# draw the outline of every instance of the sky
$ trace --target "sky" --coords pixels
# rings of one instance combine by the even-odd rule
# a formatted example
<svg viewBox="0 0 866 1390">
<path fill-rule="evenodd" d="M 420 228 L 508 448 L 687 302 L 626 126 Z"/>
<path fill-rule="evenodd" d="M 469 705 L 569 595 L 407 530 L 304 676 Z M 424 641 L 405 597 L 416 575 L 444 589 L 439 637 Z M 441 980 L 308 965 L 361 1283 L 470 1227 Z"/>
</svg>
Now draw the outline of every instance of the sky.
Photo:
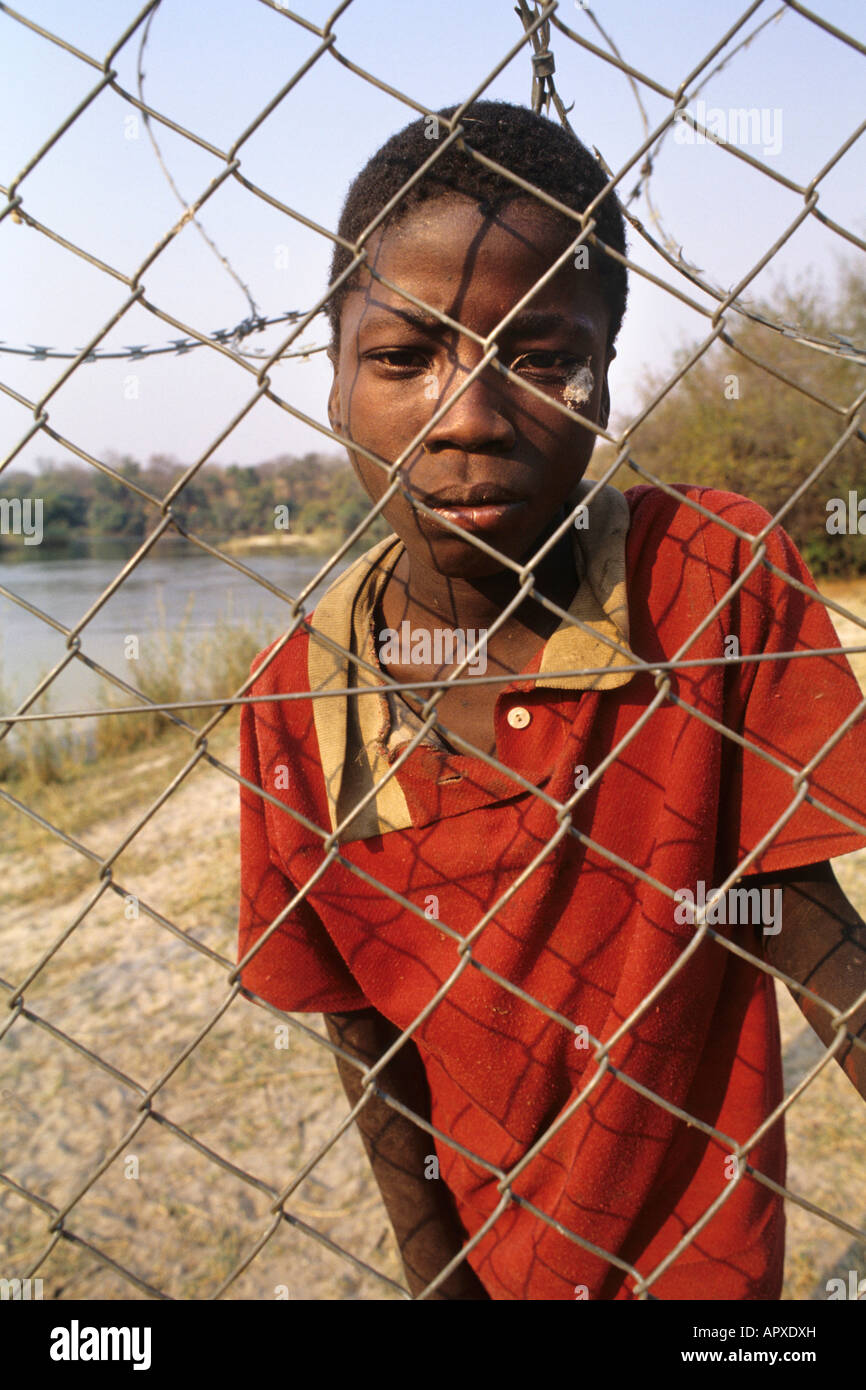
<svg viewBox="0 0 866 1390">
<path fill-rule="evenodd" d="M 766 0 L 714 62 L 765 19 L 784 11 L 688 102 L 690 111 L 718 124 L 740 108 L 759 112 L 762 129 L 731 134 L 747 153 L 797 183 L 807 184 L 862 121 L 866 58 L 792 10 Z M 146 101 L 225 152 L 316 48 L 318 37 L 261 0 L 162 0 L 154 13 L 143 59 Z M 40 223 L 126 275 L 138 268 L 182 213 L 135 109 L 106 87 L 18 187 L 26 211 Z M 97 458 L 168 456 L 187 464 L 208 452 L 254 393 L 254 377 L 207 346 L 185 354 L 83 364 L 46 404 L 51 428 Z M 241 174 L 316 223 L 334 230 L 349 182 L 383 141 L 417 115 L 403 100 L 379 90 L 325 52 L 239 150 Z M 338 53 L 431 109 L 466 99 L 517 42 L 523 30 L 510 0 L 354 0 L 335 23 Z M 687 128 L 675 126 L 655 158 L 650 193 L 667 235 L 713 284 L 732 289 L 802 209 L 802 198 L 708 141 L 686 140 Z M 5 346 L 81 349 L 125 303 L 129 290 L 119 281 L 8 215 L 0 224 L 1 334 Z M 227 178 L 203 207 L 200 221 L 267 318 L 312 305 L 326 288 L 332 243 Z M 0 11 L 0 180 L 7 189 L 43 143 L 100 79 L 97 71 Z M 598 0 L 592 11 L 629 64 L 674 90 L 748 8 L 731 0 Z M 556 82 L 576 133 L 617 171 L 632 158 L 646 136 L 635 93 L 621 72 L 552 29 Z M 206 335 L 236 325 L 250 313 L 245 293 L 189 222 L 141 277 L 148 300 Z M 647 371 L 669 367 L 675 349 L 706 334 L 708 320 L 663 290 L 633 274 L 629 309 L 610 376 L 614 425 L 622 427 L 638 407 Z M 18 12 L 101 61 L 141 9 L 128 0 L 18 0 Z M 212 452 L 216 461 L 242 463 L 339 447 L 271 402 L 261 400 Z M 841 259 L 863 254 L 809 217 L 746 293 L 771 298 L 783 280 L 833 285 Z M 865 236 L 866 140 L 863 135 L 820 184 L 820 209 Z M 272 367 L 274 386 L 295 408 L 324 425 L 330 370 L 322 352 Z M 225 166 L 219 158 L 160 126 L 154 127 L 164 161 L 188 205 Z M 0 352 L 0 382 L 33 402 L 50 392 L 67 364 Z M 168 344 L 183 333 L 134 304 L 101 343 L 99 351 Z M 532 68 L 525 45 L 485 90 L 484 96 L 529 104 Z M 866 9 L 860 0 L 814 0 L 813 11 L 866 45 Z M 16 449 L 32 423 L 32 411 L 3 394 L 0 398 L 0 460 Z M 708 304 L 633 231 L 629 250 L 636 264 Z M 73 455 L 40 431 L 18 452 L 14 466 L 35 469 L 41 459 L 65 462 Z M 114 58 L 118 84 L 135 93 L 141 28 Z M 557 15 L 581 37 L 604 46 L 583 4 L 562 0 Z M 638 83 L 652 129 L 670 112 L 671 101 Z M 322 0 L 297 0 L 297 13 L 320 26 L 335 6 Z M 276 349 L 287 331 L 279 326 L 245 340 L 247 348 Z M 318 317 L 299 340 L 305 347 L 326 343 L 325 321 Z M 648 227 L 653 213 L 642 195 L 630 208 Z M 637 182 L 637 164 L 619 186 L 627 195 Z"/>
</svg>

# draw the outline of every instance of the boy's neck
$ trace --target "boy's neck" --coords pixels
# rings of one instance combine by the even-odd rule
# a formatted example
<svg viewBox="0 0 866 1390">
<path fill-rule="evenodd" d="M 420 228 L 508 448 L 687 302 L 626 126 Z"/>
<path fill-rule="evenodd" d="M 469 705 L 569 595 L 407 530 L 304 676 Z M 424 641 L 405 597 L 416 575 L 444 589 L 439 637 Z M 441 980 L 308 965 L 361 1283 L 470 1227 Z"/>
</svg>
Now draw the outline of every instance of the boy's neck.
<svg viewBox="0 0 866 1390">
<path fill-rule="evenodd" d="M 489 629 L 520 588 L 517 575 L 509 568 L 489 577 L 458 579 L 413 561 L 405 548 L 390 576 L 381 599 L 381 611 L 385 625 L 398 631 L 402 622 L 408 620 L 412 628 Z M 570 534 L 566 533 L 535 568 L 535 586 L 545 597 L 567 610 L 577 592 L 578 582 Z M 525 597 L 496 635 L 501 639 L 521 628 L 545 639 L 559 626 L 560 619 L 533 599 Z"/>
</svg>

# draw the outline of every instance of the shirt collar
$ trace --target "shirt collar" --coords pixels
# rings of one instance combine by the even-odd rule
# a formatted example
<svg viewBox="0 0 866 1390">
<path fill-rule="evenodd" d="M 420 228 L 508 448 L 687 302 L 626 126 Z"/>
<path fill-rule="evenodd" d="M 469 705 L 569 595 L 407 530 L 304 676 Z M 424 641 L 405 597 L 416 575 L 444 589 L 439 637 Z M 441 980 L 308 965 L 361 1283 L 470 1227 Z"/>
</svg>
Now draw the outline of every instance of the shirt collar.
<svg viewBox="0 0 866 1390">
<path fill-rule="evenodd" d="M 533 686 L 567 690 L 609 690 L 627 683 L 633 675 L 628 616 L 625 547 L 630 518 L 628 503 L 618 490 L 606 484 L 579 514 L 571 533 L 579 586 L 567 614 L 545 644 Z M 347 828 L 346 839 L 355 840 L 413 824 L 396 776 L 372 793 L 389 766 L 379 741 L 388 709 L 383 696 L 370 694 L 313 699 L 313 710 L 332 831 L 369 791 L 372 798 Z M 371 617 L 389 576 L 405 549 L 396 534 L 381 540 L 343 572 L 316 605 L 308 650 L 308 683 L 311 694 L 354 687 L 380 689 L 386 683 L 381 670 L 371 669 L 368 659 Z M 596 485 L 584 479 L 568 499 L 571 509 Z"/>
</svg>

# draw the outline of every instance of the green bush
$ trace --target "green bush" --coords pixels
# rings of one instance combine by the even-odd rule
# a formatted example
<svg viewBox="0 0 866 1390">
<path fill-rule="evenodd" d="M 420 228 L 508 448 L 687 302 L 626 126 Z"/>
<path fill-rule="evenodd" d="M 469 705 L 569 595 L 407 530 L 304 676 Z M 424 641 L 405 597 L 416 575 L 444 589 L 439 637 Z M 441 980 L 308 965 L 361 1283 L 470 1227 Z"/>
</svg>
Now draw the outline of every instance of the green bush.
<svg viewBox="0 0 866 1390">
<path fill-rule="evenodd" d="M 790 326 L 785 336 L 737 315 L 729 315 L 731 344 L 718 341 L 701 357 L 636 430 L 631 440 L 632 457 L 639 466 L 666 483 L 685 482 L 741 493 L 776 514 L 836 444 L 846 427 L 845 412 L 864 388 L 863 364 L 844 354 L 844 340 L 866 350 L 866 270 L 845 267 L 835 297 L 812 283 L 777 292 L 770 303 L 756 305 L 759 313 Z M 827 531 L 828 503 L 860 487 L 859 497 L 866 500 L 866 446 L 856 437 L 847 442 L 822 473 L 781 519 L 816 575 L 866 574 L 866 536 L 859 533 L 835 535 Z M 807 333 L 828 341 L 840 338 L 841 353 L 811 349 L 796 338 Z M 673 371 L 649 373 L 644 384 L 644 400 L 651 400 Z M 624 488 L 645 480 L 627 467 L 618 471 L 616 484 Z M 594 477 L 612 460 L 608 447 L 593 462 Z M 765 369 L 763 363 L 820 398 L 813 399 Z M 693 350 L 691 346 L 677 354 L 674 367 L 680 367 Z"/>
</svg>

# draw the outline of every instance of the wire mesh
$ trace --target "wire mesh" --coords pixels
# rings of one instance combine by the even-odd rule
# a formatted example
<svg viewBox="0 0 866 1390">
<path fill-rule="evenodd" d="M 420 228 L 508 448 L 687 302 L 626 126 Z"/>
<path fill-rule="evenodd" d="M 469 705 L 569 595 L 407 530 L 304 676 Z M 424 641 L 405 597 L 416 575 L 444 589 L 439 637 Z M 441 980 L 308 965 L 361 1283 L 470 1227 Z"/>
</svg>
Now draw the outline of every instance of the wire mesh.
<svg viewBox="0 0 866 1390">
<path fill-rule="evenodd" d="M 339 45 L 340 17 L 364 0 L 344 0 L 321 27 L 275 0 L 257 0 L 317 40 L 308 56 L 225 150 L 120 86 L 115 63 L 121 49 L 139 43 L 139 76 L 148 27 L 161 0 L 149 0 L 103 57 L 89 55 L 5 4 L 0 6 L 3 22 L 26 27 L 92 69 L 93 85 L 3 190 L 6 202 L 0 214 L 58 244 L 125 288 L 125 297 L 103 325 L 80 350 L 6 346 L 1 351 L 32 356 L 37 361 L 66 361 L 51 385 L 33 400 L 0 382 L 0 389 L 32 417 L 1 466 L 7 468 L 37 434 L 67 448 L 117 483 L 138 494 L 151 509 L 151 525 L 140 547 L 72 627 L 68 627 L 3 587 L 3 600 L 22 607 L 65 637 L 67 653 L 0 723 L 0 737 L 16 728 L 62 716 L 31 712 L 56 679 L 72 664 L 81 663 L 130 699 L 125 712 L 158 711 L 188 739 L 188 758 L 133 827 L 103 855 L 83 838 L 78 840 L 6 789 L 0 789 L 6 807 L 36 824 L 81 857 L 92 875 L 92 891 L 85 905 L 44 949 L 36 950 L 25 973 L 1 981 L 7 1004 L 0 1039 L 9 1048 L 25 1020 L 54 1043 L 73 1052 L 128 1092 L 133 1117 L 112 1127 L 101 1154 L 59 1204 L 44 1197 L 39 1184 L 0 1174 L 10 1202 L 27 1203 L 44 1218 L 44 1242 L 15 1275 L 30 1279 L 46 1268 L 52 1253 L 61 1241 L 93 1258 L 145 1297 L 166 1298 L 172 1295 L 137 1271 L 125 1247 L 122 1256 L 85 1235 L 76 1218 L 111 1167 L 124 1162 L 135 1140 L 139 1147 L 153 1130 L 169 1133 L 202 1162 L 196 1181 L 206 1184 L 216 1168 L 264 1200 L 268 1207 L 255 1236 L 239 1242 L 222 1277 L 211 1279 L 207 1297 L 222 1298 L 287 1226 L 307 1241 L 319 1242 L 341 1261 L 369 1275 L 386 1295 L 409 1296 L 400 1282 L 328 1235 L 298 1195 L 374 1094 L 495 1178 L 500 1195 L 496 1210 L 418 1297 L 430 1296 L 511 1206 L 531 1210 L 537 1222 L 563 1232 L 563 1224 L 513 1190 L 524 1170 L 608 1076 L 634 1089 L 665 1112 L 696 1126 L 736 1161 L 737 1177 L 683 1235 L 668 1255 L 642 1275 L 632 1263 L 584 1241 L 579 1228 L 565 1236 L 625 1272 L 633 1298 L 653 1297 L 653 1285 L 692 1244 L 746 1175 L 770 1188 L 779 1187 L 747 1157 L 764 1133 L 795 1104 L 843 1046 L 865 1047 L 847 1026 L 864 1002 L 866 992 L 845 1011 L 811 993 L 832 1021 L 835 1039 L 748 1141 L 737 1143 L 720 1130 L 673 1105 L 628 1075 L 628 1068 L 612 1062 L 615 1046 L 648 1012 L 706 939 L 802 993 L 796 981 L 714 930 L 707 917 L 712 900 L 695 911 L 695 936 L 665 976 L 609 1039 L 589 1038 L 594 1076 L 508 1169 L 493 1165 L 411 1111 L 379 1084 L 380 1074 L 466 971 L 475 969 L 571 1035 L 576 1023 L 486 966 L 475 951 L 502 904 L 518 891 L 561 838 L 569 837 L 675 902 L 674 889 L 595 841 L 573 823 L 575 810 L 623 753 L 628 739 L 611 748 L 609 755 L 567 802 L 546 798 L 555 813 L 559 830 L 537 857 L 527 864 L 500 900 L 490 905 L 467 937 L 445 922 L 432 922 L 422 906 L 367 874 L 340 852 L 341 830 L 306 825 L 321 840 L 322 862 L 248 955 L 250 960 L 333 864 L 389 897 L 422 928 L 451 938 L 455 947 L 453 970 L 422 1011 L 373 1066 L 363 1064 L 297 1016 L 258 999 L 275 1021 L 316 1051 L 342 1056 L 362 1077 L 361 1097 L 334 1129 L 317 1137 L 312 1153 L 282 1182 L 264 1181 L 197 1136 L 195 1118 L 185 1124 L 172 1119 L 164 1101 L 170 1083 L 230 1011 L 248 1009 L 240 964 L 140 901 L 139 908 L 181 951 L 195 953 L 224 975 L 220 998 L 196 1026 L 174 1025 L 172 1060 L 147 1082 L 146 1048 L 142 1047 L 139 1075 L 131 1075 L 100 1053 L 98 1025 L 89 1041 L 66 1030 L 29 1002 L 33 987 L 56 956 L 65 951 L 90 914 L 110 893 L 126 904 L 132 891 L 116 877 L 114 864 L 198 768 L 209 767 L 289 816 L 301 819 L 283 800 L 245 778 L 212 752 L 213 732 L 232 710 L 281 697 L 249 695 L 252 685 L 309 617 L 309 596 L 364 535 L 379 512 L 401 487 L 401 466 L 481 373 L 490 367 L 550 405 L 550 398 L 515 375 L 498 359 L 498 340 L 520 303 L 513 306 L 485 340 L 464 325 L 455 325 L 481 349 L 481 359 L 396 460 L 380 460 L 281 396 L 271 376 L 273 365 L 292 355 L 311 351 L 299 341 L 336 289 L 368 258 L 365 247 L 384 214 L 380 214 L 355 243 L 344 243 L 352 260 L 310 309 L 265 317 L 248 293 L 250 315 L 234 328 L 203 334 L 194 324 L 183 323 L 148 293 L 145 276 L 226 180 L 334 243 L 341 238 L 250 180 L 242 170 L 243 149 L 251 137 L 316 64 L 330 59 L 404 104 L 408 113 L 439 120 L 441 136 L 431 144 L 430 167 L 454 144 L 489 168 L 491 160 L 472 148 L 472 127 L 465 114 L 508 63 L 531 56 L 531 102 L 536 111 L 551 104 L 565 125 L 569 118 L 555 85 L 551 41 L 576 47 L 588 62 L 607 64 L 627 76 L 639 100 L 642 88 L 661 97 L 669 104 L 665 117 L 652 128 L 642 105 L 645 139 L 619 170 L 607 170 L 608 186 L 581 216 L 559 204 L 575 235 L 561 259 L 572 258 L 583 244 L 597 248 L 685 303 L 706 321 L 706 334 L 696 351 L 678 366 L 652 401 L 619 433 L 586 423 L 614 449 L 613 460 L 545 544 L 545 551 L 571 531 L 580 506 L 588 506 L 617 475 L 649 483 L 682 503 L 682 495 L 643 465 L 631 444 L 633 433 L 655 407 L 717 341 L 748 357 L 737 338 L 737 323 L 756 320 L 808 348 L 864 364 L 864 348 L 771 321 L 744 300 L 744 291 L 808 218 L 848 243 L 866 250 L 866 242 L 819 207 L 822 183 L 862 131 L 856 128 L 807 182 L 797 183 L 695 120 L 689 106 L 710 76 L 750 42 L 756 33 L 786 9 L 866 57 L 866 47 L 794 0 L 749 27 L 762 4 L 751 3 L 728 31 L 717 36 L 691 72 L 674 89 L 626 62 L 590 12 L 604 47 L 585 38 L 556 3 L 519 6 L 514 40 L 450 119 L 444 120 L 389 82 L 352 61 Z M 385 472 L 388 488 L 369 513 L 297 595 L 283 591 L 179 521 L 173 506 L 224 440 L 263 398 L 336 444 L 350 446 Z M 158 540 L 169 532 L 278 596 L 287 606 L 287 628 L 263 665 L 236 690 L 214 700 L 155 701 L 86 654 L 83 646 L 89 624 L 109 600 L 147 560 Z M 163 496 L 152 495 L 60 433 L 51 421 L 52 403 L 60 390 L 85 365 L 114 354 L 100 346 L 133 306 L 147 310 L 160 334 L 167 327 L 181 336 L 156 346 L 124 350 L 131 360 L 201 348 L 220 354 L 238 373 L 247 373 L 248 398 Z M 217 172 L 132 272 L 109 265 L 40 222 L 27 209 L 28 179 L 106 88 L 144 120 L 159 152 L 153 128 L 170 130 L 217 161 Z M 785 188 L 803 203 L 786 228 L 730 290 L 715 285 L 684 258 L 653 210 L 658 232 L 653 236 L 629 209 L 641 191 L 648 189 L 654 153 L 676 122 L 685 121 L 733 159 L 744 162 Z M 634 670 L 651 674 L 657 690 L 645 716 L 683 701 L 676 695 L 671 676 L 707 661 L 691 654 L 698 638 L 754 570 L 769 572 L 796 590 L 805 587 L 769 559 L 769 541 L 795 501 L 826 474 L 839 450 L 852 439 L 865 440 L 861 425 L 865 390 L 843 405 L 819 400 L 838 417 L 838 439 L 807 477 L 797 480 L 786 503 L 757 534 L 749 534 L 686 497 L 689 506 L 750 548 L 751 560 L 670 660 L 640 661 L 622 646 L 617 652 Z M 688 706 L 688 713 L 792 778 L 789 804 L 759 845 L 720 884 L 718 894 L 727 894 L 802 804 L 821 808 L 845 827 L 866 836 L 866 811 L 854 820 L 828 807 L 809 785 L 813 772 L 844 732 L 864 715 L 865 700 L 810 763 L 801 769 L 780 762 L 702 711 Z M 611 190 L 620 192 L 631 228 L 658 256 L 657 274 L 605 247 L 595 238 L 596 210 Z M 445 681 L 421 684 L 437 688 L 421 707 L 420 726 L 387 774 L 366 797 L 367 802 L 395 777 L 406 759 L 438 724 L 436 708 L 446 690 L 460 684 L 478 687 L 479 677 L 468 672 L 472 650 Z M 534 568 L 544 551 L 524 566 L 507 561 L 520 582 L 488 637 L 506 622 L 527 594 L 562 621 L 582 625 L 534 588 Z M 866 1229 L 783 1187 L 785 1200 L 821 1217 L 857 1244 L 866 1243 Z M 544 793 L 499 760 L 450 733 L 460 752 L 470 752 L 529 793 Z M 283 321 L 288 327 L 276 349 L 249 351 L 243 347 L 250 333 Z M 555 200 L 501 165 L 495 171 L 550 207 Z M 862 631 L 866 623 L 843 605 L 824 599 L 827 607 Z M 404 287 L 392 283 L 371 266 L 372 275 L 409 302 L 420 304 Z M 93 719 L 107 714 L 94 708 L 64 712 L 63 718 Z M 792 661 L 796 652 L 741 659 Z M 709 309 L 691 294 L 698 288 L 715 306 Z M 412 692 L 413 684 L 387 681 L 394 690 Z M 626 198 L 623 187 L 639 172 L 639 182 Z M 524 299 L 529 300 L 554 272 L 542 277 Z M 442 321 L 450 322 L 435 306 L 420 305 Z M 190 709 L 201 710 L 204 723 L 190 722 Z M 833 652 L 865 650 L 866 642 Z M 773 376 L 779 375 L 771 363 L 760 363 Z"/>
</svg>

